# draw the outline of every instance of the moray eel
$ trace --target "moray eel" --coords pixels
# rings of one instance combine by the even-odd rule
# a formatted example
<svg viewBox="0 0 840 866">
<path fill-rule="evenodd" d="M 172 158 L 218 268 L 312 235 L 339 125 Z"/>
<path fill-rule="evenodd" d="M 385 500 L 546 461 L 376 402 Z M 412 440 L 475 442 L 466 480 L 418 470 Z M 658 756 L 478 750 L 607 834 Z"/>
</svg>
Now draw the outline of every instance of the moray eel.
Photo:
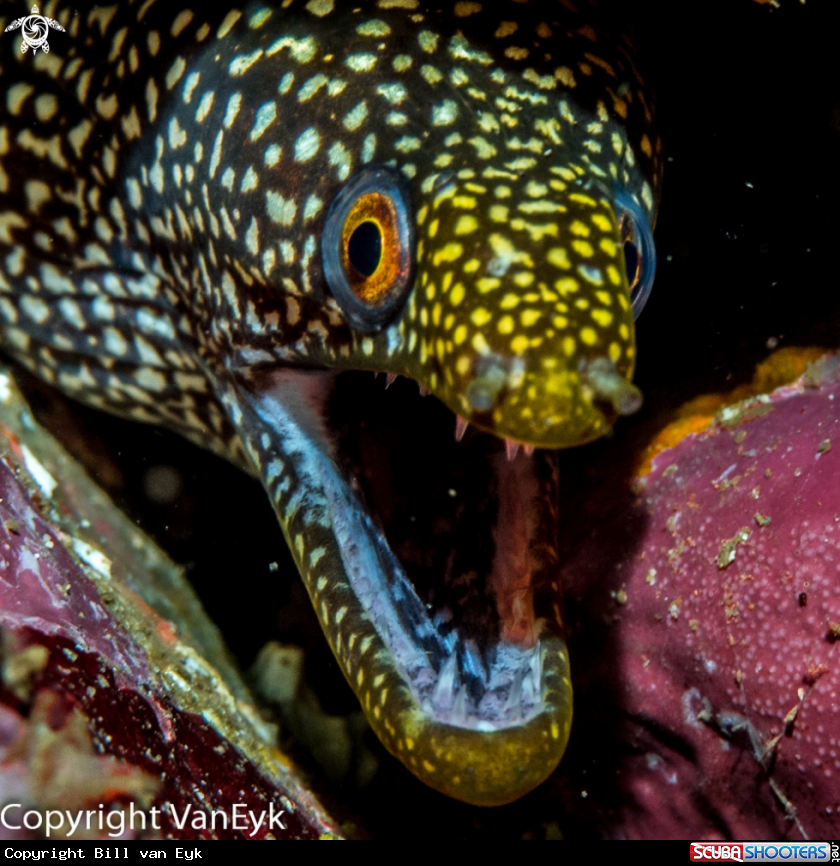
<svg viewBox="0 0 840 866">
<path fill-rule="evenodd" d="M 50 2 L 38 13 L 61 24 L 36 51 L 23 40 L 26 8 L 3 2 L 0 50 L 0 343 L 21 363 L 74 398 L 121 415 L 170 427 L 261 477 L 335 656 L 382 743 L 427 785 L 467 802 L 489 805 L 512 801 L 544 780 L 562 757 L 572 722 L 572 692 L 562 622 L 557 539 L 557 450 L 597 438 L 641 402 L 634 385 L 634 316 L 650 290 L 655 258 L 651 239 L 662 163 L 649 100 L 625 35 L 608 36 L 608 18 L 586 0 L 465 2 L 296 0 L 226 9 L 139 0 L 86 10 Z M 413 380 L 433 396 L 380 425 L 349 421 L 375 387 L 370 371 Z"/>
</svg>

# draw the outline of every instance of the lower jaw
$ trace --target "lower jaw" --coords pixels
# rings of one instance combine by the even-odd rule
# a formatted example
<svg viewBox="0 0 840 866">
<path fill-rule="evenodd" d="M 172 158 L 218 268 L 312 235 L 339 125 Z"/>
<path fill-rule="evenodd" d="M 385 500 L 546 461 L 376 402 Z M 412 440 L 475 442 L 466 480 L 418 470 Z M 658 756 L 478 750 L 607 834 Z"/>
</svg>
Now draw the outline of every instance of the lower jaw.
<svg viewBox="0 0 840 866">
<path fill-rule="evenodd" d="M 493 730 L 467 729 L 436 720 L 423 711 L 405 688 L 392 703 L 390 721 L 365 709 L 371 726 L 387 749 L 424 783 L 443 794 L 477 806 L 497 806 L 515 801 L 545 781 L 558 765 L 566 749 L 572 723 L 572 697 L 568 657 L 564 642 L 557 636 L 546 635 L 539 644 L 543 668 L 542 709 L 527 722 Z"/>
</svg>

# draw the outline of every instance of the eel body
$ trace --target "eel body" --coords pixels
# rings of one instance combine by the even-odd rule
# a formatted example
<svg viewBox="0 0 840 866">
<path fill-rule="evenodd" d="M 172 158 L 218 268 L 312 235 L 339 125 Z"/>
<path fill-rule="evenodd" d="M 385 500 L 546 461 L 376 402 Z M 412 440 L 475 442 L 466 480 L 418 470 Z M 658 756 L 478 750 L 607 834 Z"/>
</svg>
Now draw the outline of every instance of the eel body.
<svg viewBox="0 0 840 866">
<path fill-rule="evenodd" d="M 419 778 L 449 795 L 477 804 L 507 803 L 539 784 L 556 767 L 570 734 L 572 695 L 562 622 L 556 535 L 557 474 L 552 450 L 592 440 L 637 406 L 633 312 L 653 279 L 652 240 L 661 161 L 649 101 L 625 36 L 608 37 L 596 6 L 583 0 L 466 2 L 295 0 L 222 9 L 152 0 L 87 9 L 49 1 L 38 13 L 59 23 L 39 46 L 25 40 L 39 25 L 17 1 L 0 3 L 0 344 L 23 365 L 75 398 L 120 415 L 168 426 L 261 477 L 337 660 L 383 744 Z M 361 381 L 353 370 L 405 376 L 431 394 L 410 418 L 389 418 L 386 431 L 341 420 Z"/>
</svg>

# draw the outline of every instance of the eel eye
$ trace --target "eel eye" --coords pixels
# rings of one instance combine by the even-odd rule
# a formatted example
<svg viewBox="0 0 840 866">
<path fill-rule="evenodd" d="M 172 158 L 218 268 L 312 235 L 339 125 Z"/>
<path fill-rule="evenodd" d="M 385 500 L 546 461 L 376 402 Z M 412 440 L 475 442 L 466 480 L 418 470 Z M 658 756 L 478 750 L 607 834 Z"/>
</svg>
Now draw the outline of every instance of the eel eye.
<svg viewBox="0 0 840 866">
<path fill-rule="evenodd" d="M 615 207 L 624 253 L 625 266 L 631 297 L 634 318 L 638 318 L 650 295 L 656 271 L 656 252 L 650 225 L 642 210 L 627 190 L 622 187 L 617 187 L 615 193 Z"/>
<path fill-rule="evenodd" d="M 414 250 L 414 232 L 409 207 L 409 194 L 402 176 L 394 170 L 384 167 L 370 167 L 362 170 L 347 182 L 332 202 L 326 217 L 322 245 L 325 278 L 334 296 L 341 306 L 349 323 L 357 330 L 370 333 L 380 330 L 399 310 L 406 298 L 412 282 Z"/>
</svg>

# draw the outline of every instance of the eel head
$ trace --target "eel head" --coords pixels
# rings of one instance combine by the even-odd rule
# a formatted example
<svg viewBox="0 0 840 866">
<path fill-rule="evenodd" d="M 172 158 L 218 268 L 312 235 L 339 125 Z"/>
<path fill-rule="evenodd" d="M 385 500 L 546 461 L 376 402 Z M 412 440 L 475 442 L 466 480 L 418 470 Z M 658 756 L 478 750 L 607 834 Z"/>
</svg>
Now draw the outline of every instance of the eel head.
<svg viewBox="0 0 840 866">
<path fill-rule="evenodd" d="M 493 806 L 516 799 L 546 778 L 563 755 L 572 722 L 572 689 L 563 632 L 556 512 L 558 481 L 554 451 L 598 438 L 642 402 L 631 380 L 635 361 L 634 316 L 646 299 L 654 273 L 655 173 L 629 145 L 627 110 L 652 119 L 630 64 L 586 66 L 608 94 L 619 74 L 625 78 L 608 111 L 603 100 L 573 107 L 550 78 L 530 85 L 533 69 L 506 71 L 460 32 L 460 18 L 418 36 L 414 22 L 380 10 L 382 19 L 348 28 L 343 69 L 370 65 L 370 33 L 380 34 L 378 68 L 396 70 L 394 83 L 358 77 L 285 97 L 289 159 L 263 138 L 265 203 L 232 183 L 213 192 L 248 230 L 246 251 L 220 233 L 214 254 L 242 263 L 222 278 L 238 290 L 223 318 L 227 343 L 224 368 L 214 374 L 220 399 L 270 497 L 327 638 L 371 725 L 387 748 L 429 786 L 468 802 Z M 254 128 L 225 132 L 225 146 L 259 164 L 262 114 L 274 105 L 277 54 L 234 100 L 239 117 L 254 118 Z M 408 403 L 374 386 L 373 372 L 415 381 L 421 391 Z M 317 43 L 302 35 L 281 39 L 309 64 Z M 590 29 L 567 31 L 591 55 Z M 451 76 L 425 64 L 432 57 L 453 66 Z M 416 63 L 403 52 L 418 42 Z"/>
<path fill-rule="evenodd" d="M 228 409 L 271 497 L 327 637 L 373 728 L 387 748 L 428 785 L 470 803 L 492 805 L 512 801 L 542 782 L 560 760 L 570 734 L 572 691 L 563 629 L 556 517 L 558 482 L 554 450 L 588 441 L 608 431 L 616 417 L 638 409 L 641 395 L 629 381 L 634 363 L 633 277 L 651 274 L 649 260 L 630 273 L 622 247 L 622 220 L 635 220 L 635 253 L 650 257 L 649 230 L 637 205 L 625 206 L 626 193 L 573 187 L 562 197 L 564 245 L 550 231 L 537 238 L 502 227 L 480 233 L 457 200 L 478 197 L 447 175 L 418 195 L 389 167 L 371 167 L 358 172 L 334 198 L 323 227 L 323 278 L 348 332 L 347 354 L 334 356 L 329 372 L 250 361 L 226 393 Z M 354 368 L 414 379 L 420 387 L 412 402 L 388 395 Z M 511 196 L 525 199 L 536 181 L 524 176 Z"/>
</svg>

